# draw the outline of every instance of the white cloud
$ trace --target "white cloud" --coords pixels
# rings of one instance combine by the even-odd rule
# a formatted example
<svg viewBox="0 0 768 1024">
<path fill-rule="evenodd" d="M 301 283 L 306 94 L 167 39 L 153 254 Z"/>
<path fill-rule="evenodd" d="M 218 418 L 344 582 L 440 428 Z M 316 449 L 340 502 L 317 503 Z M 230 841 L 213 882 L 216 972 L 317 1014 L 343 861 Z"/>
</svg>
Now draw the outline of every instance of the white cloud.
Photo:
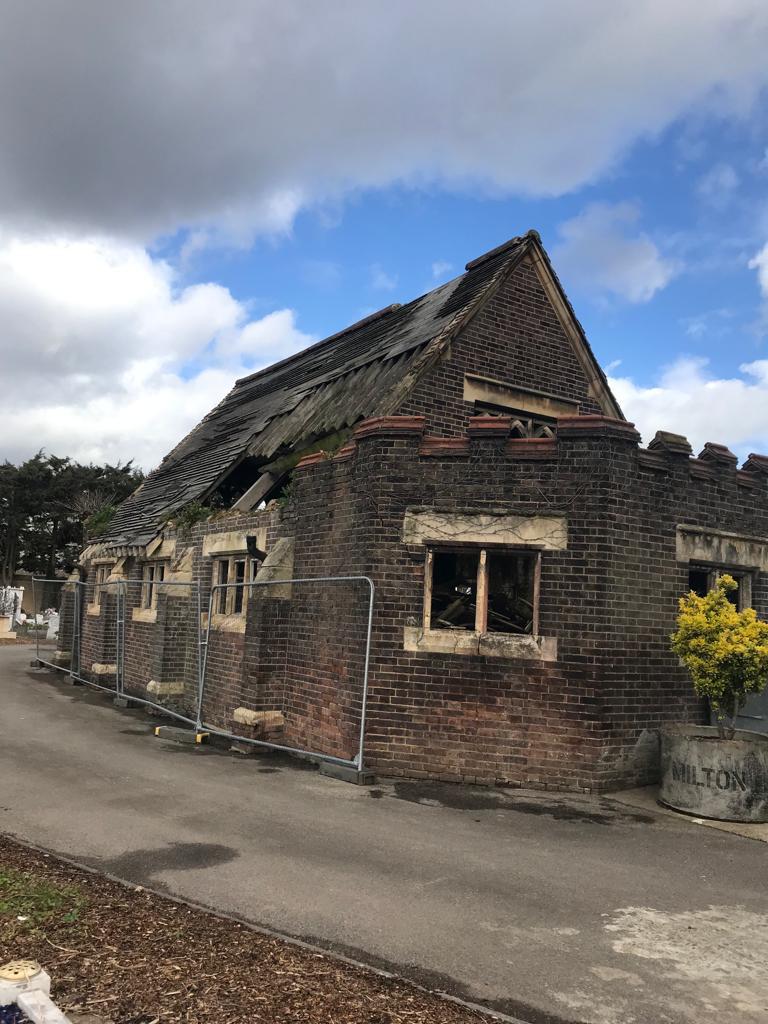
<svg viewBox="0 0 768 1024">
<path fill-rule="evenodd" d="M 634 303 L 648 302 L 657 291 L 666 286 L 680 268 L 677 263 L 664 257 L 651 239 L 638 229 L 639 209 L 633 203 L 623 202 L 618 204 L 598 203 L 589 204 L 582 213 L 560 225 L 559 230 L 562 241 L 553 249 L 553 259 L 565 281 L 596 295 L 610 295 Z"/>
<path fill-rule="evenodd" d="M 758 276 L 758 281 L 760 289 L 764 298 L 768 299 L 768 242 L 763 247 L 750 261 L 748 265 L 750 269 L 756 269 Z"/>
<path fill-rule="evenodd" d="M 740 183 L 740 178 L 732 166 L 726 163 L 718 163 L 702 176 L 697 185 L 697 192 L 702 199 L 716 209 L 723 209 L 729 205 L 734 194 Z"/>
<path fill-rule="evenodd" d="M 433 262 L 431 268 L 433 280 L 440 280 L 446 277 L 453 269 L 453 264 L 447 261 L 441 260 Z"/>
<path fill-rule="evenodd" d="M 388 291 L 394 290 L 397 286 L 398 280 L 398 275 L 387 273 L 380 264 L 374 264 L 371 268 L 371 285 L 374 289 Z"/>
<path fill-rule="evenodd" d="M 0 238 L 0 354 L 3 387 L 0 457 L 16 461 L 40 448 L 86 460 L 134 459 L 148 469 L 224 395 L 237 376 L 290 354 L 314 340 L 297 328 L 293 311 L 284 308 L 252 321 L 246 308 L 223 286 L 208 283 L 179 288 L 172 266 L 152 258 L 139 246 L 103 239 L 32 239 L 17 237 Z"/>
<path fill-rule="evenodd" d="M 728 333 L 731 329 L 735 315 L 734 311 L 726 307 L 708 310 L 698 314 L 680 319 L 680 324 L 684 327 L 686 335 L 696 340 L 700 339 L 706 336 L 721 337 Z"/>
<path fill-rule="evenodd" d="M 646 444 L 659 429 L 687 435 L 697 455 L 706 441 L 726 444 L 742 458 L 752 451 L 768 454 L 768 359 L 742 364 L 739 368 L 740 376 L 717 378 L 707 372 L 708 361 L 702 358 L 682 357 L 663 371 L 657 384 L 651 387 L 641 387 L 629 378 L 610 378 L 610 384 L 626 416 L 636 424 Z"/>
<path fill-rule="evenodd" d="M 478 0 L 468 33 L 466 5 L 458 0 L 390 0 L 386 3 L 234 0 L 220 6 L 205 0 L 95 4 L 88 0 L 46 5 L 45 16 L 27 0 L 5 0 L 0 41 L 0 221 L 15 228 L 129 236 L 142 240 L 188 228 L 198 245 L 225 235 L 246 244 L 254 230 L 285 232 L 299 209 L 318 202 L 330 208 L 352 190 L 402 183 L 544 195 L 561 194 L 594 181 L 617 163 L 630 146 L 690 117 L 743 116 L 768 80 L 768 7 L 763 0 L 648 0 L 612 5 L 600 0 L 550 3 L 545 17 L 540 6 Z"/>
</svg>

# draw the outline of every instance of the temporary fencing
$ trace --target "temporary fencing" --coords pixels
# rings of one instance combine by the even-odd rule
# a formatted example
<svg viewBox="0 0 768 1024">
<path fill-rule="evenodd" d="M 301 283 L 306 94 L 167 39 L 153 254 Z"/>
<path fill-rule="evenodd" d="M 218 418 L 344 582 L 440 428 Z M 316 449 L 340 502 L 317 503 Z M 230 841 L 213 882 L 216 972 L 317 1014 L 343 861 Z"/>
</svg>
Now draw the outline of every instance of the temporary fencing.
<svg viewBox="0 0 768 1024">
<path fill-rule="evenodd" d="M 257 580 L 213 585 L 204 600 L 199 584 L 153 578 L 111 580 L 97 576 L 91 583 L 33 578 L 33 588 L 44 588 L 49 604 L 35 633 L 38 663 L 67 671 L 72 678 L 161 712 L 197 729 L 246 744 L 295 753 L 362 770 L 375 585 L 365 576 Z"/>
<path fill-rule="evenodd" d="M 59 669 L 67 669 L 72 676 L 80 675 L 80 638 L 84 597 L 84 585 L 78 581 L 64 579 L 33 576 L 31 582 L 31 611 L 27 613 L 25 621 L 17 624 L 16 631 L 25 633 L 27 637 L 34 636 L 36 659 L 40 664 Z M 60 636 L 66 639 L 65 643 L 60 642 Z"/>
<path fill-rule="evenodd" d="M 309 756 L 362 770 L 375 585 L 367 576 L 338 576 L 216 584 L 211 589 L 208 606 L 201 685 L 200 726 L 203 730 L 255 745 Z M 242 643 L 243 669 L 237 674 L 228 669 Z"/>
<path fill-rule="evenodd" d="M 122 590 L 124 606 L 123 642 L 119 677 L 121 695 L 131 700 L 156 709 L 190 725 L 198 726 L 202 668 L 201 647 L 202 639 L 200 590 L 196 583 L 148 579 L 123 581 Z"/>
</svg>

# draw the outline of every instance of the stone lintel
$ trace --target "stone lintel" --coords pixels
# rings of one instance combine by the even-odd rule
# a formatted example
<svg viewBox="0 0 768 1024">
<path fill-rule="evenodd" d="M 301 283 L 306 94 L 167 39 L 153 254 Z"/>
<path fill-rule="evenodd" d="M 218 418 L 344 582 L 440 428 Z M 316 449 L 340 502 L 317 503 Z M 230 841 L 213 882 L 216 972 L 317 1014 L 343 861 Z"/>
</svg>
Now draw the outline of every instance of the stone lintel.
<svg viewBox="0 0 768 1024">
<path fill-rule="evenodd" d="M 676 553 L 678 562 L 701 562 L 708 564 L 750 568 L 756 568 L 762 571 L 768 571 L 768 537 L 746 535 L 687 524 L 678 524 L 676 532 Z"/>
<path fill-rule="evenodd" d="M 567 518 L 562 515 L 534 516 L 523 516 L 509 513 L 478 513 L 446 512 L 424 509 L 407 509 L 404 516 L 402 538 L 404 543 L 412 545 L 429 544 L 464 543 L 529 547 L 545 550 L 563 550 L 567 548 L 568 540 Z"/>
</svg>

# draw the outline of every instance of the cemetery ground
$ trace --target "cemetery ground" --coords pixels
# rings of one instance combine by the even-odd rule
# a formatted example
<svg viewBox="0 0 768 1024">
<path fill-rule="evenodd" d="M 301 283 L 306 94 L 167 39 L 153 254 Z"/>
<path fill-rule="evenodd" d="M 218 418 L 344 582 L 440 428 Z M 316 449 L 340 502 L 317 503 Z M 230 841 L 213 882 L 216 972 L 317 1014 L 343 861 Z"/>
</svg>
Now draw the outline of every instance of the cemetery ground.
<svg viewBox="0 0 768 1024">
<path fill-rule="evenodd" d="M 147 712 L 115 708 L 106 695 L 68 684 L 62 675 L 31 671 L 29 646 L 0 647 L 0 828 L 7 911 L 0 910 L 1 957 L 36 957 L 51 972 L 54 997 L 120 1024 L 174 1021 L 364 1021 L 375 1024 L 479 1019 L 473 1002 L 531 1024 L 759 1024 L 768 1014 L 768 889 L 765 884 L 768 844 L 660 812 L 650 795 L 637 807 L 616 796 L 569 795 L 385 780 L 361 788 L 321 776 L 308 765 L 273 755 L 241 760 L 224 748 L 177 744 L 156 738 Z M 53 910 L 43 921 L 15 902 L 19 894 Z M 361 962 L 417 985 L 367 972 L 349 961 Z M 447 1003 L 424 989 L 460 996 L 466 1004 Z"/>
<path fill-rule="evenodd" d="M 456 1024 L 479 1020 L 477 1013 L 401 982 L 346 964 L 331 956 L 258 933 L 240 923 L 223 919 L 133 886 L 125 886 L 0 837 L 0 963 L 22 954 L 43 963 L 53 979 L 53 994 L 65 1013 L 90 1012 L 121 1024 L 215 1021 L 225 1024 L 250 1024 L 257 1021 L 310 1021 L 319 1024 L 408 1024 L 416 1021 Z"/>
</svg>

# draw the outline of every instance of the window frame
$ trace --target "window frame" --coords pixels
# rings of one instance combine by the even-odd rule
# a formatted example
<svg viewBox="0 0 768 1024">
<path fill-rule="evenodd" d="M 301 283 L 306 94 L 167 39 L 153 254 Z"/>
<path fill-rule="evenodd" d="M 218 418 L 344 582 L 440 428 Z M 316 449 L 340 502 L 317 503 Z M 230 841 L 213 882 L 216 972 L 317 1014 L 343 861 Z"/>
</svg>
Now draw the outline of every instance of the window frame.
<svg viewBox="0 0 768 1024">
<path fill-rule="evenodd" d="M 221 586 L 225 588 L 215 592 L 213 615 L 218 619 L 229 617 L 244 618 L 246 613 L 248 602 L 252 592 L 251 586 L 261 564 L 259 560 L 250 556 L 245 552 L 228 553 L 212 558 L 212 586 Z M 238 579 L 237 565 L 243 565 L 242 581 Z M 236 587 L 229 584 L 242 582 L 242 586 Z M 226 571 L 222 580 L 223 571 L 226 566 Z"/>
<path fill-rule="evenodd" d="M 753 584 L 755 573 L 753 569 L 741 567 L 731 567 L 696 561 L 688 564 L 687 572 L 688 576 L 688 590 L 693 590 L 690 586 L 690 576 L 693 571 L 699 571 L 707 574 L 707 592 L 713 591 L 720 576 L 726 574 L 730 575 L 739 583 L 738 598 L 736 605 L 738 612 L 753 607 Z"/>
<path fill-rule="evenodd" d="M 537 637 L 539 633 L 541 560 L 542 549 L 529 547 L 510 547 L 503 545 L 454 544 L 450 545 L 434 544 L 426 546 L 424 568 L 424 588 L 422 621 L 424 632 L 455 633 L 464 635 L 525 636 Z M 488 556 L 495 553 L 532 557 L 534 562 L 533 581 L 533 604 L 531 633 L 507 633 L 488 630 L 488 589 L 489 575 Z M 445 627 L 433 628 L 431 622 L 434 566 L 434 555 L 440 553 L 463 553 L 478 552 L 475 623 L 473 630 Z"/>
<path fill-rule="evenodd" d="M 114 567 L 114 563 L 101 563 L 95 565 L 94 596 L 94 604 L 98 606 L 101 602 L 102 595 L 106 592 L 106 587 L 110 576 Z"/>
<path fill-rule="evenodd" d="M 142 564 L 141 590 L 139 607 L 143 610 L 156 610 L 159 591 L 157 584 L 163 583 L 165 579 L 166 561 L 151 561 Z"/>
</svg>

